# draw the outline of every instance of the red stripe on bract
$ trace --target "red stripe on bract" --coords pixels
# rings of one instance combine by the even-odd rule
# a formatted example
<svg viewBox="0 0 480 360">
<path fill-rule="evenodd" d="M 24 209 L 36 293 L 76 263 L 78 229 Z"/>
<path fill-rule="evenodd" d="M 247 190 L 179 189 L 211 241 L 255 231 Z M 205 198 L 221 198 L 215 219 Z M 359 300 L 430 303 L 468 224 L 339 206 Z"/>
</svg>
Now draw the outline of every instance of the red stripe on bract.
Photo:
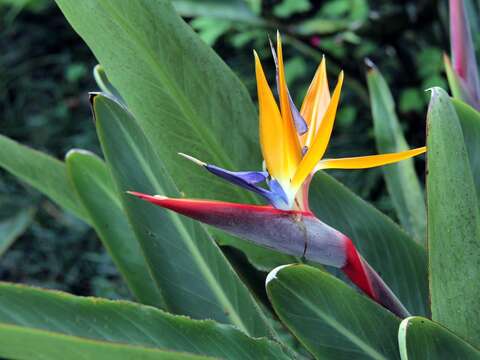
<svg viewBox="0 0 480 360">
<path fill-rule="evenodd" d="M 277 209 L 271 206 L 254 205 L 219 201 L 208 200 L 182 199 L 154 196 L 132 191 L 127 193 L 148 201 L 152 203 L 190 217 L 195 218 L 206 213 L 212 214 L 219 211 L 223 214 L 227 213 L 244 212 L 268 213 L 274 215 L 291 215 L 314 216 L 310 211 L 284 210 Z"/>
<path fill-rule="evenodd" d="M 356 286 L 357 286 L 370 297 L 374 300 L 378 302 L 378 297 L 373 288 L 359 254 L 351 240 L 348 238 L 346 238 L 346 244 L 347 260 L 345 265 L 342 269 L 344 272 Z"/>
</svg>

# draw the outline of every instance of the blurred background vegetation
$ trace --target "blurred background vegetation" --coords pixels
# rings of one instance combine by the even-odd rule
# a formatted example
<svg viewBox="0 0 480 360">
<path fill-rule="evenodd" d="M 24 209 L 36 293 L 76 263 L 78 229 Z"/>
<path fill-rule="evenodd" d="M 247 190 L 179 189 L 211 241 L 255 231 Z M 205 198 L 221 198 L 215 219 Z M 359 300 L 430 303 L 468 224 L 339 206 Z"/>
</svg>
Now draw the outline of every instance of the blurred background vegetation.
<svg viewBox="0 0 480 360">
<path fill-rule="evenodd" d="M 293 97 L 299 106 L 322 55 L 326 56 L 330 81 L 333 86 L 340 69 L 344 69 L 347 79 L 329 153 L 337 156 L 375 154 L 369 99 L 365 77 L 368 64 L 375 64 L 387 79 L 397 103 L 397 110 L 411 148 L 425 144 L 425 119 L 427 95 L 424 90 L 432 86 L 447 88 L 443 67 L 442 52 L 449 51 L 447 1 L 299 0 L 176 0 L 173 4 L 199 34 L 238 74 L 254 97 L 256 92 L 253 65 L 252 48 L 256 49 L 264 60 L 264 66 L 273 77 L 274 68 L 268 45 L 268 35 L 274 38 L 277 28 L 283 35 L 288 83 Z M 74 32 L 51 0 L 0 0 L 0 129 L 2 134 L 61 159 L 71 147 L 80 147 L 96 151 L 98 146 L 87 100 L 87 91 L 97 90 L 91 73 L 96 61 L 88 49 Z M 63 211 L 42 195 L 0 170 L 0 234 L 4 239 L 0 246 L 0 279 L 60 289 L 81 295 L 93 295 L 113 298 L 129 296 L 111 261 L 93 232 L 88 226 Z M 380 169 L 332 173 L 360 195 L 394 218 Z M 424 171 L 423 159 L 416 159 L 416 165 L 421 175 Z M 479 3 L 467 2 L 467 6 L 478 7 Z M 478 25 L 472 21 L 476 35 Z"/>
</svg>

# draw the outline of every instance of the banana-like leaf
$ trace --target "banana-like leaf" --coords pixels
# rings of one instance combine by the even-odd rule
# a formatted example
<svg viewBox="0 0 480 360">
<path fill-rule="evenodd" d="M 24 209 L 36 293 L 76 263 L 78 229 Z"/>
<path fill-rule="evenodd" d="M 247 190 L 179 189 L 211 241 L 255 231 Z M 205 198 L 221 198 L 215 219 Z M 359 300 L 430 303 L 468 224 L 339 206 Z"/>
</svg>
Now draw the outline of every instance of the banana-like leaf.
<svg viewBox="0 0 480 360">
<path fill-rule="evenodd" d="M 102 160 L 90 152 L 79 150 L 72 150 L 67 154 L 66 163 L 68 174 L 81 202 L 92 220 L 93 225 L 103 244 L 108 251 L 132 292 L 138 300 L 145 304 L 163 308 L 164 304 L 160 291 L 151 274 L 152 270 L 149 265 L 137 239 L 128 221 L 108 170 Z"/>
<path fill-rule="evenodd" d="M 436 323 L 421 317 L 410 317 L 403 320 L 399 328 L 398 338 L 401 357 L 402 360 L 432 360 L 443 359 L 480 360 L 480 351 L 447 329 Z"/>
<path fill-rule="evenodd" d="M 102 357 L 101 354 L 122 354 L 122 345 L 125 350 L 125 359 L 142 359 L 142 348 L 154 350 L 188 353 L 225 359 L 288 359 L 279 345 L 266 339 L 253 339 L 231 326 L 218 324 L 210 320 L 198 321 L 182 316 L 175 316 L 154 308 L 125 301 L 112 301 L 95 298 L 85 298 L 54 291 L 48 291 L 25 286 L 0 283 L 0 351 L 0 355 L 16 358 L 20 356 L 30 359 L 47 358 L 49 354 L 58 355 L 53 348 L 59 347 L 65 349 L 65 355 L 53 359 L 70 359 L 69 354 L 73 354 L 82 359 L 117 359 L 117 357 Z M 29 349 L 37 349 L 40 353 L 28 358 Z M 97 356 L 87 357 L 80 357 L 82 351 L 87 351 Z M 154 359 L 153 355 L 146 354 L 146 359 Z M 21 342 L 17 336 L 30 341 Z"/>
<path fill-rule="evenodd" d="M 450 99 L 454 107 L 461 125 L 466 148 L 468 155 L 473 178 L 476 190 L 477 196 L 480 194 L 480 140 L 480 113 L 472 107 L 457 99 Z"/>
<path fill-rule="evenodd" d="M 426 234 L 426 213 L 424 196 L 414 166 L 413 159 L 408 159 L 395 164 L 382 167 L 388 191 L 390 195 L 401 224 L 413 238 L 423 245 Z M 368 71 L 367 78 L 373 119 L 376 144 L 379 153 L 387 153 L 404 151 L 409 149 L 395 111 L 394 101 L 388 86 L 386 82 L 378 70 L 374 68 Z"/>
<path fill-rule="evenodd" d="M 27 208 L 14 211 L 9 217 L 0 219 L 0 256 L 4 254 L 12 244 L 15 240 L 18 237 L 22 234 L 32 221 L 34 213 L 35 212 L 33 208 Z"/>
<path fill-rule="evenodd" d="M 10 359 L 25 360 L 62 360 L 66 359 L 73 360 L 105 359 L 126 360 L 203 360 L 214 359 L 211 357 L 201 356 L 180 352 L 155 349 L 96 340 L 82 338 L 75 336 L 53 333 L 43 330 L 32 329 L 14 325 L 0 324 L 0 356 Z"/>
<path fill-rule="evenodd" d="M 397 330 L 400 323 L 400 319 L 329 274 L 318 269 L 304 265 L 285 265 L 277 268 L 268 274 L 266 286 L 267 292 L 275 311 L 283 322 L 309 351 L 318 359 L 398 359 Z"/>
<path fill-rule="evenodd" d="M 174 180 L 179 190 L 188 197 L 256 203 L 258 199 L 253 194 L 230 185 L 184 160 L 178 158 L 177 152 L 185 152 L 206 161 L 231 170 L 253 170 L 262 168 L 257 132 L 258 128 L 257 114 L 248 93 L 242 83 L 217 55 L 206 45 L 180 17 L 168 0 L 81 0 L 56 0 L 58 5 L 74 28 L 86 42 L 104 68 L 114 87 L 119 91 L 155 149 L 161 154 L 166 169 Z M 217 231 L 214 235 L 221 244 L 232 244 L 246 252 L 250 260 L 260 268 L 269 269 L 292 259 L 247 243 Z"/>
<path fill-rule="evenodd" d="M 0 135 L 0 166 L 20 179 L 51 198 L 51 199 L 70 212 L 87 222 L 90 222 L 88 216 L 79 201 L 68 180 L 64 163 L 45 154 L 22 145 L 4 136 Z"/>
<path fill-rule="evenodd" d="M 479 270 L 480 258 L 480 217 L 476 192 L 461 126 L 454 108 L 449 97 L 442 89 L 433 88 L 427 117 L 428 127 L 427 145 L 428 149 L 428 165 L 427 186 L 429 270 L 432 319 L 442 324 L 476 346 L 480 346 L 480 312 L 478 308 L 480 296 L 480 274 Z"/>
<path fill-rule="evenodd" d="M 232 268 L 214 241 L 207 233 L 202 225 L 194 221 L 155 207 L 126 193 L 129 189 L 154 194 L 168 194 L 174 196 L 181 196 L 163 165 L 161 160 L 129 112 L 113 99 L 100 95 L 94 95 L 92 101 L 98 133 L 104 153 L 131 223 L 152 270 L 152 274 L 161 290 L 168 309 L 175 313 L 184 314 L 197 318 L 209 318 L 224 323 L 231 323 L 252 336 L 266 336 L 271 334 L 271 330 L 254 299 Z"/>
<path fill-rule="evenodd" d="M 310 205 L 314 212 L 322 221 L 344 233 L 352 240 L 359 251 L 372 267 L 380 274 L 383 279 L 409 311 L 411 314 L 425 315 L 429 314 L 428 303 L 427 256 L 425 249 L 408 236 L 401 228 L 390 219 L 350 191 L 343 185 L 324 172 L 317 172 L 310 188 Z"/>
</svg>

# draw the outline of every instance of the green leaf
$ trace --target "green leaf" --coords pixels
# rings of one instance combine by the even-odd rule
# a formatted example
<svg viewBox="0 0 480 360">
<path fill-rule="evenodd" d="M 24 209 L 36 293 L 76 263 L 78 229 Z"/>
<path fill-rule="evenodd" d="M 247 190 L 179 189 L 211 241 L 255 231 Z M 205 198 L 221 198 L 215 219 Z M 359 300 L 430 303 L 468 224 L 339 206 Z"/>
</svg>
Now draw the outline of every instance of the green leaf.
<svg viewBox="0 0 480 360">
<path fill-rule="evenodd" d="M 85 221 L 89 223 L 89 219 L 85 211 L 80 204 L 72 188 L 68 181 L 64 164 L 58 160 L 51 157 L 43 153 L 32 149 L 18 143 L 4 136 L 0 135 L 0 166 L 21 180 L 27 183 L 50 198 L 64 208 Z"/>
<path fill-rule="evenodd" d="M 350 237 L 359 251 L 372 267 L 380 274 L 383 279 L 409 311 L 411 314 L 425 315 L 429 314 L 428 305 L 427 258 L 425 249 L 413 240 L 389 218 L 361 199 L 336 180 L 323 172 L 317 172 L 310 188 L 310 205 L 314 212 L 321 220 Z"/>
<path fill-rule="evenodd" d="M 286 265 L 275 269 L 269 274 L 266 285 L 268 295 L 276 312 L 282 321 L 317 359 L 394 359 L 399 358 L 397 343 L 397 331 L 400 320 L 392 314 L 334 277 L 318 269 L 304 265 Z"/>
<path fill-rule="evenodd" d="M 107 169 L 102 160 L 93 154 L 82 150 L 73 150 L 67 153 L 66 162 L 68 174 L 81 202 L 92 220 L 93 225 L 103 244 L 108 251 L 132 292 L 142 303 L 159 307 L 165 307 L 160 291 L 151 275 L 151 269 L 124 212 L 119 198 L 115 190 L 115 186 Z"/>
<path fill-rule="evenodd" d="M 124 301 L 113 301 L 96 298 L 85 298 L 54 291 L 47 291 L 25 286 L 0 283 L 0 328 L 7 329 L 0 332 L 5 334 L 10 332 L 10 338 L 16 335 L 9 331 L 7 325 L 14 331 L 37 333 L 36 342 L 46 342 L 53 347 L 60 346 L 67 347 L 65 341 L 69 340 L 73 347 L 70 351 L 80 351 L 81 341 L 84 347 L 88 347 L 87 341 L 93 347 L 96 343 L 104 347 L 110 347 L 111 351 L 123 345 L 135 345 L 144 348 L 181 352 L 231 359 L 287 359 L 279 345 L 266 339 L 253 339 L 231 326 L 218 324 L 210 320 L 200 321 L 181 316 L 172 315 L 152 307 Z M 30 346 L 36 346 L 41 350 L 42 344 L 19 343 L 15 342 L 24 349 L 17 349 L 20 354 L 24 354 Z M 0 353 L 8 351 L 16 351 L 0 346 Z M 53 353 L 53 349 L 45 349 L 46 354 Z M 1 345 L 7 343 L 3 337 Z M 89 357 L 98 359 L 103 357 Z"/>
<path fill-rule="evenodd" d="M 324 35 L 331 34 L 346 30 L 352 23 L 347 19 L 332 19 L 316 17 L 317 18 L 311 18 L 300 23 L 292 28 L 300 35 L 305 36 L 319 34 Z"/>
<path fill-rule="evenodd" d="M 168 309 L 175 313 L 186 314 L 195 318 L 209 318 L 224 323 L 231 323 L 252 336 L 266 336 L 271 334 L 271 330 L 257 304 L 230 265 L 216 244 L 201 224 L 172 212 L 161 209 L 125 193 L 130 190 L 153 194 L 167 194 L 176 197 L 180 195 L 172 180 L 168 175 L 159 157 L 131 115 L 120 105 L 113 100 L 101 95 L 93 97 L 93 106 L 96 119 L 97 129 L 104 153 L 131 223 L 151 267 L 153 276 L 161 289 Z"/>
<path fill-rule="evenodd" d="M 305 12 L 311 9 L 311 5 L 312 6 L 308 0 L 283 0 L 281 3 L 275 6 L 273 12 L 276 17 L 286 18 L 296 13 L 301 12 Z"/>
<path fill-rule="evenodd" d="M 34 213 L 34 209 L 30 208 L 22 209 L 18 210 L 12 214 L 12 210 L 9 206 L 9 217 L 0 219 L 0 256 L 4 254 L 12 244 L 16 238 L 20 236 L 30 224 L 33 218 Z"/>
<path fill-rule="evenodd" d="M 401 224 L 413 238 L 417 240 L 420 244 L 424 244 L 426 225 L 426 213 L 424 196 L 414 166 L 413 159 L 408 159 L 395 164 L 382 167 L 387 187 Z M 367 76 L 374 126 L 376 144 L 379 153 L 390 153 L 404 151 L 409 149 L 395 111 L 395 106 L 393 98 L 386 82 L 378 70 L 371 69 Z"/>
<path fill-rule="evenodd" d="M 204 0 L 200 1 L 194 0 L 173 0 L 172 3 L 175 9 L 181 16 L 188 17 L 198 17 L 205 16 L 223 19 L 233 20 L 237 22 L 245 22 L 259 25 L 263 23 L 263 20 L 255 15 L 255 14 L 249 7 L 246 0 Z"/>
<path fill-rule="evenodd" d="M 477 195 L 480 194 L 480 140 L 480 113 L 469 105 L 457 99 L 450 99 L 454 107 L 461 125 L 466 148 L 469 160 Z"/>
<path fill-rule="evenodd" d="M 478 308 L 478 302 L 480 298 L 479 276 L 480 254 L 480 221 L 477 196 L 461 126 L 454 108 L 449 97 L 442 89 L 433 88 L 427 117 L 428 173 L 427 177 L 428 235 L 430 291 L 432 318 L 475 345 L 480 346 L 480 312 Z"/>
<path fill-rule="evenodd" d="M 425 318 L 419 317 L 410 317 L 403 320 L 399 329 L 398 338 L 401 357 L 402 360 L 426 360 L 449 359 L 474 360 L 480 359 L 480 351 L 472 346 L 456 335 L 440 325 Z"/>
<path fill-rule="evenodd" d="M 66 359 L 73 360 L 105 359 L 126 360 L 203 360 L 212 359 L 212 357 L 199 356 L 190 354 L 115 343 L 88 339 L 17 326 L 0 324 L 0 355 L 12 359 L 22 359 L 29 360 L 33 359 L 42 360 L 62 360 Z"/>
<path fill-rule="evenodd" d="M 115 0 L 56 0 L 70 23 L 86 42 L 104 68 L 111 82 L 122 95 L 147 137 L 161 156 L 166 169 L 174 180 L 179 190 L 188 197 L 226 200 L 257 204 L 258 200 L 253 194 L 227 183 L 187 161 L 178 158 L 177 152 L 188 153 L 202 160 L 233 170 L 250 170 L 262 168 L 257 132 L 258 128 L 257 113 L 246 89 L 235 75 L 208 46 L 204 44 L 192 30 L 176 13 L 168 0 L 141 0 L 137 1 Z M 260 268 L 267 269 L 293 259 L 247 243 L 220 232 L 215 232 L 216 239 L 222 244 L 231 244 L 246 252 L 250 260 Z"/>
</svg>

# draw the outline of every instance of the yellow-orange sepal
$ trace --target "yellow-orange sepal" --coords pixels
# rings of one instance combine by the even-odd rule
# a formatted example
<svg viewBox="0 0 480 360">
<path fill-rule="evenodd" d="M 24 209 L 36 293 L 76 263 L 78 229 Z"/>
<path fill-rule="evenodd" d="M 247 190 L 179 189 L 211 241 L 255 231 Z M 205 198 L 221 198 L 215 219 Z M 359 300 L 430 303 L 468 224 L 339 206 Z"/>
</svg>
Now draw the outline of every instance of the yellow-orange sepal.
<svg viewBox="0 0 480 360">
<path fill-rule="evenodd" d="M 315 170 L 328 169 L 365 169 L 395 163 L 424 153 L 428 149 L 425 147 L 418 148 L 401 152 L 355 157 L 331 159 L 322 159 L 317 165 Z"/>
<path fill-rule="evenodd" d="M 288 179 L 287 175 L 284 170 L 284 133 L 281 115 L 273 95 L 267 81 L 259 58 L 254 50 L 256 77 L 259 107 L 259 134 L 262 154 L 266 164 L 267 169 L 271 176 L 279 180 Z"/>
</svg>

